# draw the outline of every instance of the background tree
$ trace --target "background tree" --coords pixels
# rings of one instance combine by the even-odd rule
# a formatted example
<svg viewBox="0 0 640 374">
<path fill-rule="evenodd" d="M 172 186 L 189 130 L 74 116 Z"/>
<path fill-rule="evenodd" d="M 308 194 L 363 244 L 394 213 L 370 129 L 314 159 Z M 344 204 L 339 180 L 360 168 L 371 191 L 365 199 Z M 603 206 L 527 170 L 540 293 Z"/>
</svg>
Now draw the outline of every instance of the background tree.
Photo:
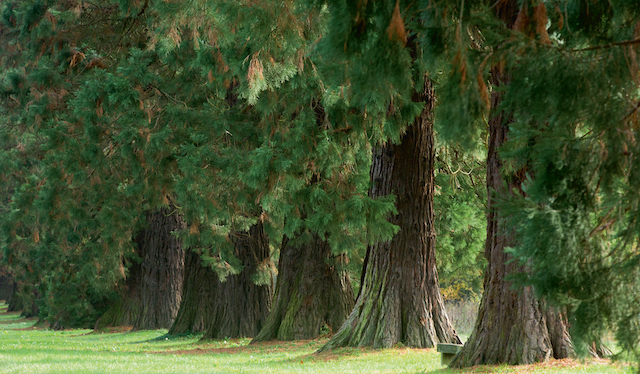
<svg viewBox="0 0 640 374">
<path fill-rule="evenodd" d="M 230 178 L 242 183 L 240 198 L 233 201 L 249 206 L 251 201 L 258 201 L 264 213 L 266 227 L 272 233 L 274 228 L 280 228 L 285 237 L 279 255 L 279 274 L 272 314 L 258 339 L 309 337 L 317 336 L 323 324 L 337 329 L 336 316 L 346 316 L 349 310 L 350 286 L 342 263 L 344 254 L 355 251 L 379 237 L 389 235 L 392 226 L 385 222 L 381 213 L 392 208 L 387 200 L 373 201 L 367 197 L 370 150 L 362 127 L 363 117 L 358 113 L 351 112 L 350 104 L 341 97 L 339 87 L 326 87 L 307 54 L 322 28 L 326 12 L 302 7 L 297 2 L 287 2 L 278 7 L 267 1 L 246 3 L 236 2 L 205 2 L 197 4 L 215 13 L 213 25 L 214 35 L 205 32 L 197 22 L 184 21 L 182 35 L 191 35 L 195 28 L 211 46 L 210 53 L 217 57 L 209 66 L 201 65 L 213 86 L 233 82 L 233 109 L 219 112 L 218 123 L 231 138 L 255 128 L 257 147 L 246 147 L 247 169 L 236 167 L 241 172 Z M 173 7 L 174 19 L 187 20 L 180 15 L 193 12 L 193 6 Z M 319 300 L 314 313 L 305 313 L 300 300 Z M 379 235 L 367 237 L 363 228 L 377 222 Z M 167 24 L 167 43 L 175 45 L 175 40 L 170 40 L 173 20 Z M 292 290 L 284 290 L 285 286 L 294 286 Z M 237 154 L 239 148 L 228 148 Z M 281 325 L 283 316 L 288 323 Z M 341 311 L 329 310 L 338 306 Z M 289 326 L 297 326 L 295 332 Z M 316 270 L 325 269 L 327 274 Z M 280 311 L 287 311 L 287 317 Z"/>
<path fill-rule="evenodd" d="M 145 222 L 145 213 L 166 203 L 172 149 L 156 147 L 167 137 L 167 129 L 150 120 L 164 96 L 150 87 L 159 81 L 157 59 L 136 49 L 145 45 L 144 18 L 148 3 L 136 5 L 105 2 L 98 5 L 73 2 L 56 2 L 46 3 L 26 1 L 3 3 L 6 25 L 13 33 L 12 44 L 26 47 L 6 62 L 16 65 L 11 72 L 16 78 L 6 80 L 7 88 L 16 104 L 10 108 L 13 122 L 26 128 L 25 134 L 33 133 L 42 156 L 36 173 L 29 170 L 27 181 L 13 195 L 9 205 L 12 213 L 3 223 L 8 257 L 19 258 L 14 265 L 37 269 L 37 287 L 42 295 L 41 316 L 60 325 L 92 325 L 114 295 L 114 287 L 126 274 L 126 267 L 134 253 L 133 238 Z M 15 229 L 27 225 L 33 228 L 29 242 L 25 243 Z M 164 90 L 177 81 L 168 79 Z"/>
<path fill-rule="evenodd" d="M 140 263 L 134 262 L 130 266 L 125 285 L 126 289 L 123 296 L 115 301 L 96 323 L 95 329 L 110 326 L 131 326 L 135 329 L 155 329 L 171 327 L 177 315 L 181 302 L 184 267 L 184 251 L 180 239 L 173 234 L 183 228 L 184 223 L 179 215 L 175 211 L 175 207 L 171 206 L 173 212 L 166 208 L 147 213 L 147 221 L 149 226 L 137 233 L 135 241 L 137 248 L 136 255 L 140 256 Z"/>
<path fill-rule="evenodd" d="M 531 288 L 513 290 L 512 284 L 507 280 L 508 276 L 519 273 L 524 270 L 511 261 L 506 249 L 518 242 L 511 230 L 504 227 L 507 218 L 498 207 L 496 200 L 499 196 L 505 196 L 521 189 L 523 175 L 527 173 L 528 169 L 519 169 L 508 174 L 503 168 L 504 162 L 498 151 L 509 137 L 509 124 L 513 119 L 510 113 L 499 109 L 502 99 L 501 87 L 510 84 L 509 70 L 495 66 L 491 72 L 491 83 L 494 90 L 491 95 L 491 107 L 489 123 L 489 150 L 487 158 L 487 186 L 490 193 L 487 221 L 487 237 L 485 256 L 488 260 L 484 291 L 475 328 L 471 336 L 452 364 L 456 366 L 470 366 L 482 363 L 503 363 L 518 364 L 545 361 L 550 357 L 566 358 L 572 349 L 571 343 L 564 320 L 538 300 Z M 504 23 L 506 28 L 529 33 L 529 26 L 522 21 L 525 17 L 530 18 L 528 4 L 520 6 L 515 2 L 503 2 L 495 8 L 496 15 Z M 535 14 L 530 13 L 534 22 L 547 22 L 535 17 L 544 17 L 539 9 Z M 491 329 L 495 325 L 500 325 L 500 329 Z M 540 8 L 545 4 L 538 4 Z"/>
<path fill-rule="evenodd" d="M 241 261 L 242 271 L 238 274 L 232 274 L 221 280 L 219 274 L 209 266 L 205 265 L 200 254 L 194 251 L 188 251 L 185 261 L 185 286 L 182 295 L 182 303 L 176 319 L 168 333 L 170 335 L 198 332 L 204 332 L 203 338 L 211 338 L 215 339 L 243 337 L 254 337 L 263 326 L 271 306 L 273 277 L 268 237 L 264 231 L 263 224 L 259 222 L 246 232 L 233 233 L 232 239 L 236 248 L 235 257 Z"/>
<path fill-rule="evenodd" d="M 455 145 L 440 143 L 436 150 L 434 211 L 435 227 L 437 236 L 436 261 L 441 288 L 445 301 L 451 301 L 458 304 L 479 301 L 483 290 L 482 280 L 486 262 L 483 254 L 486 237 L 486 163 L 485 165 L 486 149 L 480 146 L 476 152 L 468 152 Z"/>
</svg>

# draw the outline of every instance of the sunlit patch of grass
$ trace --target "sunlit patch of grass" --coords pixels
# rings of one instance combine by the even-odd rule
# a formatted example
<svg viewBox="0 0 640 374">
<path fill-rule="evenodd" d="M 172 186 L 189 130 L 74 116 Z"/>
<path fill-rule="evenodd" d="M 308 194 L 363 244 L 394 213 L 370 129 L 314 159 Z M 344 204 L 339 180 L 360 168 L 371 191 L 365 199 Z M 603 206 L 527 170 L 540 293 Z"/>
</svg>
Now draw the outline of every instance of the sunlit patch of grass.
<svg viewBox="0 0 640 374">
<path fill-rule="evenodd" d="M 335 374 L 358 373 L 431 373 L 436 374 L 467 373 L 620 373 L 631 372 L 628 366 L 612 365 L 606 360 L 575 361 L 553 361 L 542 364 L 516 367 L 504 366 L 480 367 L 460 371 L 443 368 L 440 364 L 440 357 L 435 349 L 421 349 L 399 348 L 380 350 L 365 348 L 343 348 L 320 354 L 315 353 L 327 340 L 323 339 L 288 342 L 267 342 L 248 346 L 250 339 L 226 339 L 215 341 L 200 341 L 200 334 L 169 337 L 166 330 L 120 332 L 107 333 L 90 330 L 77 330 L 55 331 L 39 328 L 19 327 L 36 321 L 20 319 L 19 314 L 0 314 L 0 329 L 0 361 L 3 373 L 205 373 L 328 373 Z"/>
</svg>

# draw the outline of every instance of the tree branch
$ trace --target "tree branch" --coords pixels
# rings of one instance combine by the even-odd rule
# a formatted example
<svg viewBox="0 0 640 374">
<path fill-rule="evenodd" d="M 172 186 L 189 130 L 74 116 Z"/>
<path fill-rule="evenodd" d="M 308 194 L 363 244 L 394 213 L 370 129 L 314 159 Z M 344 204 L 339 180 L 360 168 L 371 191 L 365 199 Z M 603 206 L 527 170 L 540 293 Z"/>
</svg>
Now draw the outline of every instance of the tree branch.
<svg viewBox="0 0 640 374">
<path fill-rule="evenodd" d="M 579 52 L 596 50 L 605 49 L 611 48 L 617 46 L 622 46 L 636 44 L 640 44 L 640 38 L 636 38 L 638 39 L 629 40 L 601 45 L 593 46 L 585 48 L 579 49 L 572 49 L 571 52 Z"/>
</svg>

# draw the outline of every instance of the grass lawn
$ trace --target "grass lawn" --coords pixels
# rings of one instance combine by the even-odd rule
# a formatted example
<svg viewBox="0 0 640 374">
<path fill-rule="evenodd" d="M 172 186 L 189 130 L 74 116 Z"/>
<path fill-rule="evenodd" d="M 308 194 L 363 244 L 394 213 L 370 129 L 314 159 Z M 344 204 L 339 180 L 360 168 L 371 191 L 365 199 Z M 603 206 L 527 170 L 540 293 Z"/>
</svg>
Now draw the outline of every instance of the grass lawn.
<svg viewBox="0 0 640 374">
<path fill-rule="evenodd" d="M 6 313 L 6 306 L 0 306 L 0 371 L 5 374 L 14 373 L 188 373 L 425 373 L 443 374 L 472 372 L 477 373 L 632 373 L 633 367 L 627 365 L 613 364 L 605 360 L 568 360 L 552 361 L 542 364 L 517 367 L 502 366 L 478 367 L 462 371 L 445 369 L 440 363 L 440 355 L 433 349 L 417 349 L 399 348 L 382 350 L 364 349 L 342 349 L 323 354 L 313 354 L 326 340 L 287 342 L 273 342 L 248 346 L 248 339 L 200 342 L 198 336 L 165 339 L 166 330 L 127 332 L 95 333 L 91 330 L 77 330 L 53 331 L 34 327 L 35 320 L 21 319 L 17 313 Z"/>
</svg>

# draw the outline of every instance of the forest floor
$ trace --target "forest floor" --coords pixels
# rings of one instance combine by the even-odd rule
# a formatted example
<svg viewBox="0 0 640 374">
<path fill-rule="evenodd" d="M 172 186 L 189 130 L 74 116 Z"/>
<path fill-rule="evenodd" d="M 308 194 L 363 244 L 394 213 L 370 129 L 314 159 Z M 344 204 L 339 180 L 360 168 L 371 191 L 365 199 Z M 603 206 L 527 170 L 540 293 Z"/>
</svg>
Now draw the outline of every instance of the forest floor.
<svg viewBox="0 0 640 374">
<path fill-rule="evenodd" d="M 99 333 L 89 330 L 71 330 L 55 331 L 35 326 L 36 320 L 20 318 L 19 313 L 6 313 L 6 305 L 0 305 L 0 370 L 4 373 L 163 373 L 329 373 L 333 374 L 352 373 L 427 373 L 434 374 L 477 373 L 632 373 L 635 367 L 606 360 L 554 360 L 540 364 L 514 367 L 506 366 L 485 366 L 462 370 L 449 370 L 440 365 L 440 354 L 434 349 L 413 349 L 402 347 L 381 350 L 346 348 L 320 354 L 313 353 L 325 343 L 326 339 L 286 342 L 270 342 L 248 346 L 249 339 L 231 339 L 219 341 L 199 341 L 199 336 L 165 337 L 166 330 L 137 331 L 121 328 Z"/>
</svg>

